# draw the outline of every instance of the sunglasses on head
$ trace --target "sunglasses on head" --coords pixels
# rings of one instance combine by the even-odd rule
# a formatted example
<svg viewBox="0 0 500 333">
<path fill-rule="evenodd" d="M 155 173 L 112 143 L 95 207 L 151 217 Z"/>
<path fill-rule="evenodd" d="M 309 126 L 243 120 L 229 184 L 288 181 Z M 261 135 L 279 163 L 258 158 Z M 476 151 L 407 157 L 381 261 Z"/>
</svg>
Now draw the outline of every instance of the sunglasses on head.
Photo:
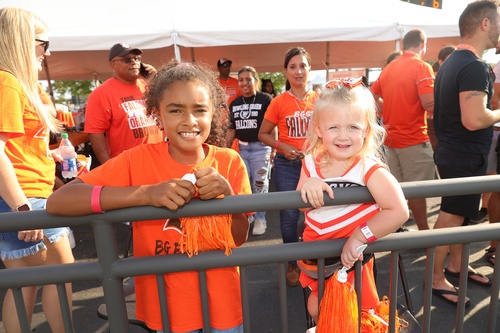
<svg viewBox="0 0 500 333">
<path fill-rule="evenodd" d="M 38 45 L 38 46 L 42 46 L 44 50 L 44 53 L 46 53 L 49 47 L 49 41 L 48 41 L 37 39 L 34 40 L 39 42 L 43 43 Z"/>
<path fill-rule="evenodd" d="M 229 62 L 225 62 L 225 63 L 220 66 L 227 68 L 232 66 L 231 65 Z"/>
<path fill-rule="evenodd" d="M 325 84 L 325 88 L 331 89 L 340 88 L 342 85 L 346 87 L 351 89 L 355 87 L 363 84 L 363 78 L 361 77 L 357 78 L 351 78 L 348 77 L 344 78 L 340 78 L 331 80 Z"/>
<path fill-rule="evenodd" d="M 133 62 L 131 61 L 141 62 L 142 57 L 140 56 L 142 55 L 137 55 L 133 57 L 127 57 L 119 59 L 112 60 L 113 62 L 117 61 L 121 61 L 127 64 L 129 64 Z"/>
</svg>

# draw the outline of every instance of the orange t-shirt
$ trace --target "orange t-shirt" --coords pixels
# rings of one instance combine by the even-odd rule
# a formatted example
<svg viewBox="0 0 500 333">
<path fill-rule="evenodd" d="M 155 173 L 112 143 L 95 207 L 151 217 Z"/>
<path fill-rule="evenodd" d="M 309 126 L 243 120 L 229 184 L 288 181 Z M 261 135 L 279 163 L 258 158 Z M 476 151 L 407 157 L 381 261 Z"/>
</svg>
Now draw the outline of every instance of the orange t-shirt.
<svg viewBox="0 0 500 333">
<path fill-rule="evenodd" d="M 206 159 L 197 165 L 186 165 L 178 163 L 168 153 L 169 142 L 162 143 L 143 145 L 131 149 L 108 161 L 103 165 L 80 177 L 85 183 L 97 184 L 107 186 L 133 186 L 158 183 L 183 176 L 187 173 L 192 173 L 195 168 L 213 167 L 228 180 L 236 194 L 252 194 L 245 165 L 237 153 L 232 149 L 210 146 Z M 177 332 L 184 332 L 199 329 L 203 327 L 198 275 L 196 271 L 165 274 L 164 280 L 167 293 L 167 301 L 171 330 Z M 211 327 L 224 330 L 242 324 L 241 299 L 239 276 L 236 267 L 207 270 L 207 281 Z M 179 253 L 179 241 L 181 233 L 175 220 L 164 219 L 133 223 L 134 256 L 153 256 Z M 162 325 L 156 277 L 150 275 L 135 277 L 137 319 L 145 322 L 150 329 L 162 330 Z"/>
<path fill-rule="evenodd" d="M 10 73 L 0 70 L 0 132 L 11 134 L 5 145 L 5 153 L 13 165 L 18 182 L 27 197 L 35 197 L 46 198 L 52 193 L 55 177 L 55 163 L 50 153 L 48 145 L 49 141 L 49 130 L 43 126 L 36 111 L 31 105 L 19 81 Z"/>
<path fill-rule="evenodd" d="M 291 145 L 299 151 L 302 151 L 313 108 L 316 101 L 319 96 L 317 93 L 311 90 L 307 94 L 303 100 L 300 100 L 288 91 L 274 98 L 271 102 L 264 116 L 264 118 L 278 126 L 279 140 L 284 143 Z"/>
<path fill-rule="evenodd" d="M 146 115 L 146 107 L 143 95 L 146 88 L 146 83 L 143 79 L 138 79 L 136 84 L 126 84 L 114 78 L 110 78 L 94 90 L 89 96 L 86 111 L 86 119 L 84 132 L 89 133 L 106 133 L 106 143 L 110 157 L 114 157 L 123 151 L 144 143 L 154 143 L 163 141 L 163 135 L 153 118 Z"/>
<path fill-rule="evenodd" d="M 233 100 L 237 97 L 241 95 L 241 92 L 239 88 L 238 81 L 237 79 L 230 77 L 226 80 L 222 80 L 219 78 L 221 77 L 217 78 L 221 86 L 225 89 L 226 95 L 226 101 L 228 106 L 230 105 Z"/>
<path fill-rule="evenodd" d="M 387 131 L 386 145 L 395 148 L 403 148 L 430 141 L 427 130 L 427 113 L 423 107 L 420 99 L 420 95 L 433 93 L 434 89 L 434 73 L 431 66 L 413 53 L 409 52 L 405 52 L 401 57 L 391 62 L 381 73 L 377 81 L 373 83 L 371 90 L 374 94 L 382 97 L 383 101 L 383 110 L 382 117 L 384 125 Z"/>
</svg>

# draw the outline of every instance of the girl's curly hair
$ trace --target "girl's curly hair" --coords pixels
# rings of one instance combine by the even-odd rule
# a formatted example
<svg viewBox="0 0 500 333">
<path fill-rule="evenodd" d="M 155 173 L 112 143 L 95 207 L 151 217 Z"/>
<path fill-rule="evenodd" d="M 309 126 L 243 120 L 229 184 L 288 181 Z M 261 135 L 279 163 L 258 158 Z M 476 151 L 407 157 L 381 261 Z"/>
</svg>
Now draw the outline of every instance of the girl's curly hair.
<svg viewBox="0 0 500 333">
<path fill-rule="evenodd" d="M 206 85 L 212 103 L 213 111 L 213 115 L 209 137 L 207 138 L 206 143 L 222 147 L 226 146 L 225 136 L 227 127 L 228 113 L 225 92 L 217 80 L 215 74 L 207 65 L 196 63 L 180 62 L 174 59 L 162 67 L 149 82 L 144 97 L 148 115 L 155 114 L 159 108 L 160 101 L 163 97 L 164 92 L 174 83 L 180 81 L 188 82 L 189 81 L 198 81 Z"/>
</svg>

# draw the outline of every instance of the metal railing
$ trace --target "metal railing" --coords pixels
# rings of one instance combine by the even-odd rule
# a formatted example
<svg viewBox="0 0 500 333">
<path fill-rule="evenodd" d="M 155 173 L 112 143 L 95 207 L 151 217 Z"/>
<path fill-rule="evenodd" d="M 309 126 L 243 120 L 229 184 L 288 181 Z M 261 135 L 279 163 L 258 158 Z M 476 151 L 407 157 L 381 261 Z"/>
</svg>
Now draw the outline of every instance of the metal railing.
<svg viewBox="0 0 500 333">
<path fill-rule="evenodd" d="M 164 208 L 142 207 L 128 208 L 99 214 L 71 218 L 51 215 L 43 211 L 0 214 L 0 231 L 16 231 L 21 228 L 29 229 L 65 226 L 91 225 L 94 231 L 98 260 L 93 262 L 79 262 L 71 264 L 0 270 L 0 288 L 12 288 L 21 325 L 22 332 L 31 332 L 28 322 L 20 288 L 32 285 L 57 284 L 67 333 L 72 332 L 69 310 L 66 300 L 64 283 L 94 280 L 101 280 L 108 313 L 110 332 L 126 333 L 130 331 L 122 282 L 125 277 L 156 274 L 159 280 L 165 273 L 198 270 L 202 279 L 202 300 L 206 306 L 206 291 L 203 287 L 204 271 L 211 268 L 237 266 L 241 267 L 241 278 L 244 324 L 244 332 L 250 332 L 249 298 L 246 283 L 246 272 L 250 265 L 279 263 L 281 332 L 288 333 L 288 322 L 285 275 L 287 261 L 311 258 L 326 258 L 340 254 L 345 240 L 337 240 L 249 247 L 234 249 L 232 255 L 226 256 L 220 251 L 207 251 L 191 258 L 183 255 L 120 258 L 114 231 L 114 223 L 141 220 L 174 218 L 251 211 L 274 210 L 307 207 L 302 201 L 298 192 L 286 192 L 235 196 L 207 201 L 195 200 L 177 211 L 170 211 Z M 395 254 L 402 250 L 427 248 L 428 259 L 426 266 L 422 328 L 424 332 L 430 332 L 430 312 L 432 296 L 429 286 L 432 280 L 433 248 L 440 245 L 465 244 L 463 252 L 459 299 L 456 320 L 456 332 L 463 332 L 464 304 L 467 282 L 468 251 L 470 243 L 500 239 L 500 224 L 490 224 L 479 227 L 464 227 L 422 231 L 415 233 L 398 233 L 389 235 L 370 244 L 365 253 L 391 252 L 390 280 L 396 282 L 398 271 L 398 260 Z M 403 183 L 402 187 L 407 199 L 500 191 L 500 175 Z M 336 189 L 334 201 L 325 196 L 326 205 L 366 202 L 374 201 L 365 187 Z M 488 332 L 495 333 L 500 279 L 498 267 L 495 263 L 488 318 Z M 394 333 L 394 326 L 396 310 L 397 283 L 390 283 L 390 331 Z M 205 332 L 210 333 L 208 307 L 204 306 L 204 320 Z M 165 303 L 161 306 L 164 322 L 165 332 L 169 332 L 167 311 Z M 320 295 L 324 282 L 320 281 Z M 324 261 L 320 260 L 320 272 Z M 165 297 L 159 300 L 165 302 Z"/>
</svg>

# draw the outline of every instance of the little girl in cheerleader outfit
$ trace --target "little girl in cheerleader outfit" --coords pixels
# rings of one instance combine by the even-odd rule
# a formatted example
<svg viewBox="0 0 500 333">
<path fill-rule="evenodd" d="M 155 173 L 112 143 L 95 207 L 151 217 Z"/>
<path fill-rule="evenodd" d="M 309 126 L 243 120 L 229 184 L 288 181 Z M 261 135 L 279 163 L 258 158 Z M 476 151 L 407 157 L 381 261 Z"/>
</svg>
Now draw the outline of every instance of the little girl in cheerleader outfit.
<svg viewBox="0 0 500 333">
<path fill-rule="evenodd" d="M 362 78 L 357 79 L 339 79 L 329 82 L 315 105 L 304 149 L 306 155 L 303 161 L 300 179 L 297 188 L 301 193 L 302 200 L 306 203 L 310 203 L 312 207 L 302 209 L 305 213 L 305 229 L 303 235 L 304 241 L 310 241 L 340 238 L 347 238 L 340 257 L 343 266 L 352 267 L 356 260 L 363 260 L 363 255 L 358 252 L 359 247 L 395 231 L 408 219 L 409 213 L 405 198 L 398 182 L 390 173 L 383 161 L 381 148 L 384 141 L 385 131 L 377 122 L 375 101 L 369 90 L 362 85 Z M 324 206 L 323 196 L 325 191 L 332 200 L 336 188 L 366 186 L 375 200 L 371 203 Z M 362 287 L 362 309 L 367 311 L 378 306 L 380 301 L 374 280 L 373 267 L 373 258 L 363 266 Z M 318 320 L 318 281 L 302 271 L 300 281 L 303 287 L 309 287 L 312 291 L 308 300 L 308 310 L 317 324 Z M 354 272 L 349 272 L 348 281 L 353 282 Z"/>
</svg>

